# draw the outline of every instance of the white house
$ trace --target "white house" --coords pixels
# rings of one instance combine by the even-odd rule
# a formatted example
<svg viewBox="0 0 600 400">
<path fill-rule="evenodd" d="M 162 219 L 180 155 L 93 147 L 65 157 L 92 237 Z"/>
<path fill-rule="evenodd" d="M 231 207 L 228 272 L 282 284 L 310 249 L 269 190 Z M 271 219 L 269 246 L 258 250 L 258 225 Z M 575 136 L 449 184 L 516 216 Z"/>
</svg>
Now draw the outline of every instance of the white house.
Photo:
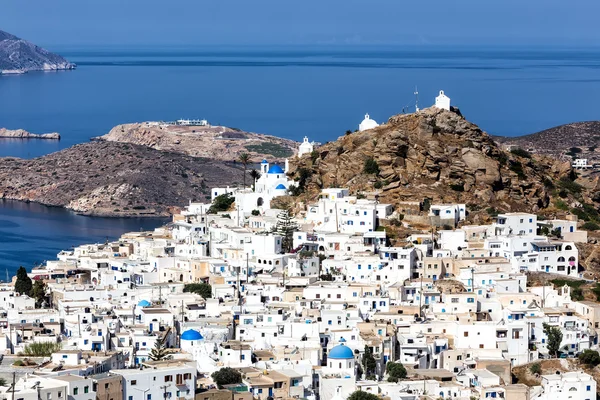
<svg viewBox="0 0 600 400">
<path fill-rule="evenodd" d="M 442 109 L 444 109 L 450 111 L 450 98 L 446 96 L 443 90 L 440 90 L 439 95 L 436 97 L 435 102 L 435 107 Z"/>
<path fill-rule="evenodd" d="M 586 373 L 581 371 L 574 371 L 557 374 L 542 375 L 542 390 L 539 396 L 531 398 L 537 400 L 592 400 L 596 398 L 596 382 L 593 377 Z"/>
</svg>

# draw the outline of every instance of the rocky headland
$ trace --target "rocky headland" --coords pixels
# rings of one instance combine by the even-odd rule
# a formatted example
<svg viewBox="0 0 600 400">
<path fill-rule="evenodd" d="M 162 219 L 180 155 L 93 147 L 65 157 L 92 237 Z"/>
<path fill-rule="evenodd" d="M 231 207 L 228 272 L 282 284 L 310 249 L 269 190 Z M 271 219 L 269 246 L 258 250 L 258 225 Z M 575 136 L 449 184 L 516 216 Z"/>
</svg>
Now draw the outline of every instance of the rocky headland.
<svg viewBox="0 0 600 400">
<path fill-rule="evenodd" d="M 489 135 L 457 113 L 432 107 L 415 113 L 392 116 L 385 124 L 371 130 L 350 133 L 318 148 L 316 154 L 306 155 L 292 163 L 292 174 L 307 197 L 315 199 L 320 189 L 331 187 L 349 187 L 353 193 L 378 193 L 382 202 L 395 204 L 399 201 L 422 201 L 426 199 L 436 203 L 467 203 L 470 211 L 489 210 L 537 212 L 555 208 L 557 198 L 561 203 L 561 208 L 580 207 L 587 204 L 597 208 L 599 181 L 578 181 L 568 161 L 564 162 L 548 157 L 521 152 L 504 151 Z"/>
<path fill-rule="evenodd" d="M 9 130 L 5 128 L 0 128 L 0 138 L 5 138 L 28 139 L 41 139 L 56 140 L 60 140 L 60 134 L 55 132 L 51 133 L 37 134 L 31 133 L 22 129 L 13 130 Z"/>
<path fill-rule="evenodd" d="M 567 124 L 554 127 L 535 133 L 527 135 L 515 137 L 493 137 L 496 141 L 506 148 L 517 147 L 534 153 L 541 154 L 550 155 L 556 158 L 562 157 L 566 155 L 584 158 L 598 158 L 598 153 L 600 153 L 600 121 L 588 121 Z"/>
<path fill-rule="evenodd" d="M 0 30 L 0 75 L 7 74 L 15 74 L 24 73 L 30 71 L 45 71 L 68 70 L 76 68 L 76 65 L 68 61 L 61 56 L 33 44 L 27 41 Z"/>
<path fill-rule="evenodd" d="M 209 191 L 210 187 L 231 185 L 241 183 L 243 172 L 239 166 L 214 160 L 157 150 L 144 146 L 111 142 L 92 142 L 79 145 L 35 159 L 0 158 L 0 198 L 38 202 L 46 205 L 61 206 L 79 213 L 89 215 L 119 217 L 144 216 L 168 216 L 173 208 L 186 205 L 191 201 L 210 201 Z"/>
<path fill-rule="evenodd" d="M 299 144 L 295 141 L 268 135 L 246 132 L 237 129 L 220 126 L 186 126 L 152 122 L 144 122 L 119 125 L 115 127 L 106 135 L 96 138 L 96 140 L 143 145 L 157 150 L 181 153 L 196 157 L 206 157 L 223 161 L 233 161 L 238 159 L 240 153 L 249 153 L 253 162 L 259 162 L 265 157 L 273 161 L 280 161 L 295 154 Z"/>
</svg>

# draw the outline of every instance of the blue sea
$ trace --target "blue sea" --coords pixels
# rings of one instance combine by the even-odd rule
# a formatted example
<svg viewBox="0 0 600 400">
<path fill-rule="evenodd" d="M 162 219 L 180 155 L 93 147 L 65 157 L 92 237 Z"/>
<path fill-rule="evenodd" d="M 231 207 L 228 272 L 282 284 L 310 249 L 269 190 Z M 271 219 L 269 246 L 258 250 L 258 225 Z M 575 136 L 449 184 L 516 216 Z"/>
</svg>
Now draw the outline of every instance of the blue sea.
<svg viewBox="0 0 600 400">
<path fill-rule="evenodd" d="M 0 127 L 25 129 L 35 133 L 60 132 L 62 141 L 27 140 L 0 140 L 0 156 L 36 157 L 59 150 L 107 133 L 115 125 L 129 122 L 186 118 L 206 118 L 212 123 L 299 140 L 304 136 L 320 142 L 332 141 L 349 129 L 356 129 L 366 112 L 379 122 L 404 111 L 414 111 L 416 86 L 421 107 L 431 106 L 439 90 L 444 90 L 465 116 L 490 134 L 511 136 L 527 134 L 569 122 L 599 119 L 598 101 L 600 94 L 600 48 L 552 48 L 331 46 L 295 47 L 191 47 L 185 48 L 65 47 L 49 48 L 78 64 L 77 70 L 0 77 Z M 90 218 L 75 215 L 65 210 L 15 202 L 1 202 L 0 207 L 0 268 L 8 268 L 11 274 L 20 264 L 30 267 L 33 263 L 53 258 L 58 251 L 78 244 L 113 238 L 126 231 L 159 226 L 161 221 Z"/>
</svg>

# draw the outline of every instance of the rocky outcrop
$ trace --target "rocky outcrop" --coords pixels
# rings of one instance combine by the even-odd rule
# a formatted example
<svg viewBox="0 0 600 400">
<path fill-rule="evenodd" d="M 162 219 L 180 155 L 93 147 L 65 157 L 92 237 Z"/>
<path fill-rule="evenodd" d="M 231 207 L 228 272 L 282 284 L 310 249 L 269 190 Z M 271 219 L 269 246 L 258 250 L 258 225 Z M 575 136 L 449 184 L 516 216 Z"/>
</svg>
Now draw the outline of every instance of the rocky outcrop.
<svg viewBox="0 0 600 400">
<path fill-rule="evenodd" d="M 499 148 L 490 136 L 455 112 L 429 108 L 414 114 L 392 116 L 385 124 L 373 129 L 349 134 L 318 148 L 318 157 L 305 155 L 292 168 L 292 174 L 300 181 L 308 176 L 305 186 L 310 193 L 315 194 L 322 188 L 333 187 L 349 187 L 353 192 L 364 191 L 379 191 L 381 201 L 394 203 L 398 201 L 418 201 L 428 198 L 435 202 L 451 202 L 470 203 L 475 208 L 497 207 L 502 210 L 523 211 L 536 211 L 549 205 L 550 197 L 549 182 L 569 173 L 571 168 L 553 168 L 554 160 L 540 158 L 528 158 L 505 152 Z M 365 161 L 372 158 L 380 171 L 375 174 L 364 173 Z"/>
<path fill-rule="evenodd" d="M 29 71 L 33 71 L 37 70 L 42 71 L 65 70 L 73 69 L 77 66 L 58 55 L 8 33 L 0 31 L 0 75 L 5 74 L 23 73 Z"/>
<path fill-rule="evenodd" d="M 190 201 L 210 201 L 209 188 L 242 183 L 242 172 L 239 167 L 228 163 L 155 150 L 145 146 L 108 142 L 93 142 L 79 145 L 35 159 L 0 158 L 0 198 L 38 202 L 46 205 L 61 206 L 83 214 L 107 216 L 168 216 L 173 207 L 185 206 Z"/>
<path fill-rule="evenodd" d="M 185 126 L 152 122 L 117 125 L 108 134 L 94 139 L 106 141 L 137 144 L 147 146 L 155 149 L 181 153 L 198 157 L 205 157 L 227 161 L 234 161 L 238 159 L 240 153 L 249 153 L 253 162 L 259 162 L 265 157 L 273 161 L 283 161 L 284 158 L 292 156 L 297 150 L 300 143 L 290 140 L 267 135 L 247 132 L 236 129 L 220 126 Z"/>
<path fill-rule="evenodd" d="M 0 128 L 0 138 L 7 138 L 30 139 L 39 139 L 60 140 L 60 133 L 53 133 L 37 134 L 31 133 L 22 129 L 13 130 L 9 130 L 4 128 Z"/>
</svg>

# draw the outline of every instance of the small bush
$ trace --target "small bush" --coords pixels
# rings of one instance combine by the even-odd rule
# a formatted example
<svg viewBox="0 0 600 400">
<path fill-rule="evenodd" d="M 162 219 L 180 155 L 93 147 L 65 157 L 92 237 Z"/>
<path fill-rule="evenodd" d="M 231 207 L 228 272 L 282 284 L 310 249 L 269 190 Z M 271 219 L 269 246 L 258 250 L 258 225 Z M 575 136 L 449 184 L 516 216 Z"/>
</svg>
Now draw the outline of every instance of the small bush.
<svg viewBox="0 0 600 400">
<path fill-rule="evenodd" d="M 260 211 L 255 209 L 256 210 L 252 210 L 251 214 L 254 216 L 256 216 L 260 215 Z"/>
<path fill-rule="evenodd" d="M 376 181 L 373 185 L 375 189 L 381 189 L 383 186 L 383 182 L 381 181 Z"/>
<path fill-rule="evenodd" d="M 490 207 L 486 209 L 487 214 L 492 217 L 497 217 L 499 213 L 499 211 L 494 207 Z"/>
<path fill-rule="evenodd" d="M 464 192 L 464 184 L 451 184 L 449 185 L 452 190 L 459 192 Z"/>
<path fill-rule="evenodd" d="M 62 347 L 61 343 L 43 342 L 32 343 L 24 347 L 23 354 L 27 356 L 34 357 L 47 357 L 52 355 L 52 353 L 59 351 Z"/>
<path fill-rule="evenodd" d="M 588 221 L 583 224 L 581 228 L 584 230 L 591 231 L 593 231 L 600 230 L 600 225 L 596 224 L 598 223 Z"/>
<path fill-rule="evenodd" d="M 562 200 L 558 199 L 554 201 L 554 203 L 555 207 L 560 210 L 566 211 L 568 210 L 568 206 L 566 202 Z"/>
<path fill-rule="evenodd" d="M 367 174 L 372 174 L 377 175 L 380 171 L 379 167 L 376 161 L 372 158 L 369 158 L 365 160 L 365 161 L 363 169 L 363 172 Z"/>
<path fill-rule="evenodd" d="M 529 369 L 532 374 L 541 374 L 542 370 L 541 365 L 540 363 L 535 363 L 531 365 Z"/>
<path fill-rule="evenodd" d="M 582 186 L 570 179 L 566 177 L 562 177 L 559 182 L 559 186 L 564 189 L 573 194 L 578 194 L 582 192 L 583 188 L 583 186 Z"/>
<path fill-rule="evenodd" d="M 585 349 L 582 353 L 580 353 L 578 357 L 580 361 L 581 362 L 591 367 L 594 367 L 600 364 L 600 355 L 597 351 L 589 349 Z"/>
<path fill-rule="evenodd" d="M 23 361 L 19 359 L 20 360 L 17 360 L 11 365 L 16 366 L 23 366 L 24 364 L 24 362 Z"/>
<path fill-rule="evenodd" d="M 227 193 L 215 197 L 214 201 L 208 211 L 209 215 L 223 211 L 227 211 L 231 206 L 234 203 L 235 199 L 231 194 Z"/>
<path fill-rule="evenodd" d="M 516 173 L 519 179 L 525 179 L 526 177 L 525 172 L 524 174 L 523 166 L 520 162 L 516 161 L 511 161 L 509 167 L 510 170 Z"/>
<path fill-rule="evenodd" d="M 525 150 L 520 148 L 516 148 L 518 149 L 513 149 L 512 148 L 511 153 L 519 157 L 527 158 L 531 158 L 531 154 Z"/>
</svg>

